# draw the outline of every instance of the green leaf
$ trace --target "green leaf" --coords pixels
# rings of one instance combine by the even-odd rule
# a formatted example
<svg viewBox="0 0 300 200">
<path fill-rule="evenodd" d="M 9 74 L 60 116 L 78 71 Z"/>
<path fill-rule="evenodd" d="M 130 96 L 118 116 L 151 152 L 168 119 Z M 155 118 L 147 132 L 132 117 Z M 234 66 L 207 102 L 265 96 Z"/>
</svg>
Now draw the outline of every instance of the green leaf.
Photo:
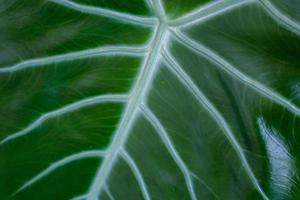
<svg viewBox="0 0 300 200">
<path fill-rule="evenodd" d="M 111 200 L 140 199 L 188 199 L 295 200 L 300 198 L 300 182 L 299 178 L 300 160 L 300 67 L 300 3 L 296 0 L 220 0 L 216 1 L 202 0 L 144 0 L 121 1 L 113 0 L 0 0 L 0 199 L 32 200 L 63 199 Z"/>
</svg>

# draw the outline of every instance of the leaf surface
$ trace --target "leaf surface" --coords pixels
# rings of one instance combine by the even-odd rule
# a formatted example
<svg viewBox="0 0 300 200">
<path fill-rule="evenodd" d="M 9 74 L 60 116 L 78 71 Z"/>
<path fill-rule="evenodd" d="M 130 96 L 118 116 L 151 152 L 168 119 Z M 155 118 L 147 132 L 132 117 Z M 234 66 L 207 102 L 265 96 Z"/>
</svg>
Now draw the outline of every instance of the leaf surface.
<svg viewBox="0 0 300 200">
<path fill-rule="evenodd" d="M 68 0 L 8 1 L 3 0 L 0 7 L 0 199 L 75 199 L 79 200 L 114 199 L 235 199 L 292 200 L 300 198 L 299 182 L 300 100 L 300 14 L 298 1 L 256 0 L 182 1 L 136 0 L 125 3 L 121 1 Z"/>
</svg>

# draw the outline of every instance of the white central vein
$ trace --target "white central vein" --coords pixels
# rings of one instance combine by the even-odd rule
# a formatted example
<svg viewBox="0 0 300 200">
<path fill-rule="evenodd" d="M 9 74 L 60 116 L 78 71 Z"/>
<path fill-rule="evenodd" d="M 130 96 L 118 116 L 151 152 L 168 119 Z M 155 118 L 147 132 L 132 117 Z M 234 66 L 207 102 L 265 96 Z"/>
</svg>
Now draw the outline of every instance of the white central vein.
<svg viewBox="0 0 300 200">
<path fill-rule="evenodd" d="M 108 177 L 119 154 L 120 149 L 123 147 L 126 142 L 128 136 L 133 123 L 138 112 L 138 108 L 145 97 L 147 93 L 155 73 L 157 65 L 159 59 L 160 51 L 166 40 L 166 33 L 167 29 L 165 24 L 160 24 L 155 32 L 155 36 L 149 51 L 144 61 L 143 66 L 139 74 L 136 82 L 131 92 L 129 102 L 126 108 L 119 125 L 114 135 L 110 146 L 107 151 L 107 155 L 100 166 L 97 172 L 92 184 L 89 189 L 88 200 L 93 200 L 97 198 L 101 192 L 105 184 L 107 177 Z"/>
</svg>

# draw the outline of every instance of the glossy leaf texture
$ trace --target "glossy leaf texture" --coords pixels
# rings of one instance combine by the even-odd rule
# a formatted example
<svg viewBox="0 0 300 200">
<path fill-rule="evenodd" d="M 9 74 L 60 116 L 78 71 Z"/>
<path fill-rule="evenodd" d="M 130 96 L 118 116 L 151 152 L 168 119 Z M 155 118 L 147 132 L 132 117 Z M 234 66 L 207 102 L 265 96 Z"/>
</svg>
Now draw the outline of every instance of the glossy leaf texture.
<svg viewBox="0 0 300 200">
<path fill-rule="evenodd" d="M 128 1 L 104 0 L 1 0 L 0 5 L 0 199 L 31 200 L 63 199 L 84 200 L 151 200 L 173 199 L 244 200 L 295 200 L 300 199 L 300 46 L 300 2 L 296 0 L 196 0 L 133 0 Z"/>
</svg>

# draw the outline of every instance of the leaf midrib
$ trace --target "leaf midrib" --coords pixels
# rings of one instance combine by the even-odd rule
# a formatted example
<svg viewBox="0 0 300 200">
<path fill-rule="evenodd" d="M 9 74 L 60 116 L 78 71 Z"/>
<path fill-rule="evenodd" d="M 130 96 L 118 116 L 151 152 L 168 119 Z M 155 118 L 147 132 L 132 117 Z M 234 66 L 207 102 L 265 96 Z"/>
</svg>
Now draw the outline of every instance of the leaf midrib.
<svg viewBox="0 0 300 200">
<path fill-rule="evenodd" d="M 111 143 L 108 149 L 108 153 L 103 162 L 100 166 L 94 179 L 89 191 L 88 200 L 94 200 L 98 196 L 106 181 L 106 179 L 112 169 L 114 164 L 118 158 L 119 152 L 126 142 L 128 136 L 133 123 L 138 112 L 138 109 L 146 96 L 152 80 L 155 74 L 157 64 L 159 59 L 160 51 L 166 39 L 167 28 L 166 24 L 160 23 L 157 28 L 155 32 L 154 40 L 152 41 L 152 45 L 150 45 L 150 50 L 144 61 L 144 65 L 139 73 L 138 78 L 131 92 L 129 102 L 122 117 L 121 121 L 114 135 Z"/>
</svg>

